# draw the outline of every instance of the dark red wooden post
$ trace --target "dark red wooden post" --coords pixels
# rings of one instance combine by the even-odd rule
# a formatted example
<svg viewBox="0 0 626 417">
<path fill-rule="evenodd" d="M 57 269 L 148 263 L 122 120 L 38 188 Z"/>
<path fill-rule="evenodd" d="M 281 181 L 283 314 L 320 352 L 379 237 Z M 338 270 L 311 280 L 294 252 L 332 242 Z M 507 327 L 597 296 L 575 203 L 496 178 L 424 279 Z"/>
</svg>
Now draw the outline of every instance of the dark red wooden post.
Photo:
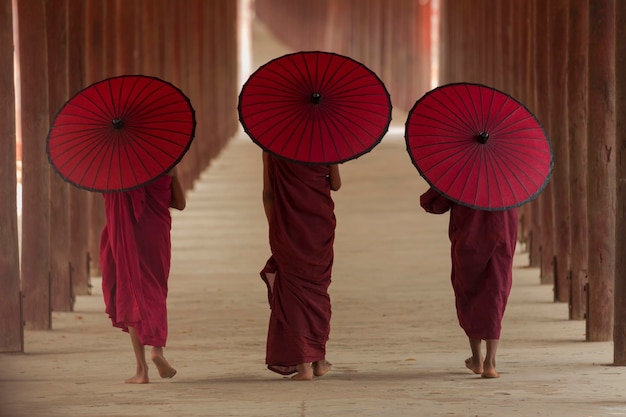
<svg viewBox="0 0 626 417">
<path fill-rule="evenodd" d="M 588 46 L 589 26 L 589 0 L 571 0 L 569 6 L 570 19 L 569 32 L 569 57 L 567 78 L 569 142 L 569 168 L 571 227 L 571 263 L 570 286 L 571 291 L 569 317 L 575 320 L 584 320 L 586 309 L 585 289 L 588 257 L 587 236 L 587 101 Z"/>
<path fill-rule="evenodd" d="M 534 48 L 535 74 L 535 88 L 536 94 L 534 106 L 534 112 L 545 128 L 546 132 L 550 132 L 550 123 L 548 105 L 552 92 L 549 86 L 549 52 L 548 47 L 549 39 L 548 4 L 543 0 L 535 0 L 536 20 L 535 30 L 536 36 Z M 539 213 L 541 225 L 539 240 L 541 256 L 540 267 L 540 283 L 545 284 L 554 284 L 554 228 L 552 186 L 549 182 L 547 186 L 539 197 L 538 203 L 540 207 Z"/>
<path fill-rule="evenodd" d="M 626 205 L 626 24 L 626 2 L 618 1 L 616 5 L 615 21 L 620 23 L 616 23 L 616 60 L 615 64 L 616 76 L 616 135 L 617 169 L 616 248 L 616 254 L 620 254 L 616 258 L 614 304 L 615 308 L 614 315 L 614 332 L 613 336 L 614 348 L 614 365 L 626 366 L 626 255 Z"/>
<path fill-rule="evenodd" d="M 17 212 L 16 195 L 16 133 L 15 110 L 14 69 L 13 53 L 14 49 L 12 0 L 0 0 L 0 56 L 4 57 L 0 62 L 0 138 L 0 196 L 0 223 L 2 227 L 0 234 L 0 286 L 2 290 L 2 302 L 0 302 L 0 352 L 20 352 L 24 350 L 23 335 L 23 321 L 21 305 Z"/>
<path fill-rule="evenodd" d="M 550 44 L 549 85 L 552 93 L 549 104 L 549 112 L 550 122 L 548 131 L 552 141 L 554 157 L 554 168 L 552 177 L 555 236 L 555 265 L 554 300 L 558 302 L 567 302 L 569 298 L 569 287 L 568 276 L 570 268 L 570 236 L 569 159 L 567 105 L 567 61 L 569 0 L 551 0 L 548 4 L 550 35 Z"/>
<path fill-rule="evenodd" d="M 89 227 L 88 204 L 89 192 L 72 186 L 70 190 L 70 231 L 71 235 L 70 242 L 71 270 L 72 294 L 89 294 Z M 86 2 L 82 0 L 69 0 L 68 5 L 68 90 L 70 97 L 85 87 L 86 16 Z"/>
<path fill-rule="evenodd" d="M 86 5 L 86 18 L 85 79 L 86 84 L 91 84 L 113 74 L 107 74 L 105 51 L 105 37 L 107 36 L 106 27 L 107 12 L 110 7 L 105 0 L 90 0 Z M 102 229 L 105 223 L 103 200 L 101 194 L 89 192 L 88 196 L 89 234 L 88 243 L 90 258 L 90 275 L 95 276 L 100 275 L 99 250 L 99 245 Z"/>
<path fill-rule="evenodd" d="M 590 2 L 589 39 L 589 92 L 588 151 L 588 198 L 589 286 L 589 309 L 587 317 L 587 341 L 608 341 L 612 339 L 615 266 L 615 179 L 616 171 L 615 106 L 615 0 L 595 0 Z"/>
<path fill-rule="evenodd" d="M 70 185 L 61 178 L 53 169 L 50 175 L 50 236 L 51 307 L 55 311 L 71 311 L 73 307 L 73 295 L 71 283 L 70 258 Z M 48 55 L 48 102 L 51 121 L 68 98 L 68 5 L 67 0 L 49 0 L 45 2 L 46 16 L 47 50 L 55 52 Z"/>
<path fill-rule="evenodd" d="M 47 136 L 49 125 L 47 93 L 48 89 L 47 74 L 45 3 L 25 0 L 17 0 L 18 29 L 18 50 L 20 69 L 20 82 L 21 118 L 23 149 L 23 181 L 22 256 L 22 285 L 24 297 L 24 315 L 27 329 L 51 329 L 50 282 L 50 259 L 49 244 L 50 234 L 49 185 L 50 169 L 43 138 Z"/>
<path fill-rule="evenodd" d="M 536 111 L 536 99 L 537 95 L 536 84 L 537 77 L 535 59 L 535 46 L 538 41 L 539 36 L 535 29 L 537 22 L 537 17 L 536 2 L 529 3 L 529 17 L 526 28 L 529 34 L 528 42 L 526 54 L 528 67 L 527 72 L 528 77 L 526 89 L 527 89 L 527 99 L 526 104 L 533 112 Z M 527 248 L 529 257 L 529 267 L 540 268 L 541 264 L 541 206 L 540 199 L 535 199 L 529 204 L 526 212 L 531 219 L 527 223 L 529 227 L 527 244 Z"/>
</svg>

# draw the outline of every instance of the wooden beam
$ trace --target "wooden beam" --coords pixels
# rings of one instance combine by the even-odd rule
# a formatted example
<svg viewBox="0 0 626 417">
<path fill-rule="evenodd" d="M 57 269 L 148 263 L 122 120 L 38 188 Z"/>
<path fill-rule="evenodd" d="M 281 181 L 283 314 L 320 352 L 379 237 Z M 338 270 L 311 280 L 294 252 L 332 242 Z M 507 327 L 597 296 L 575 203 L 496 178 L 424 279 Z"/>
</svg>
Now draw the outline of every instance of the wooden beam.
<svg viewBox="0 0 626 417">
<path fill-rule="evenodd" d="M 612 341 L 613 323 L 613 299 L 615 268 L 615 193 L 616 158 L 615 123 L 615 0 L 595 0 L 590 2 L 589 73 L 589 91 L 588 152 L 588 189 L 589 273 L 589 282 L 588 341 Z"/>
<path fill-rule="evenodd" d="M 569 60 L 567 77 L 569 146 L 569 175 L 570 197 L 569 204 L 571 212 L 571 256 L 570 260 L 571 278 L 570 286 L 571 290 L 569 318 L 576 320 L 584 319 L 586 312 L 586 304 L 584 288 L 588 264 L 587 221 L 587 108 L 588 94 L 587 90 L 588 64 L 589 9 L 589 0 L 571 0 L 569 7 L 570 18 L 569 33 L 569 44 L 568 48 Z"/>
<path fill-rule="evenodd" d="M 49 185 L 50 169 L 43 140 L 47 135 L 49 127 L 46 32 L 45 2 L 35 2 L 27 0 L 17 0 L 18 34 L 18 52 L 20 68 L 20 93 L 23 154 L 23 179 L 22 256 L 22 285 L 24 297 L 24 315 L 27 328 L 38 330 L 51 329 L 50 282 L 50 257 L 49 246 L 50 232 Z"/>
<path fill-rule="evenodd" d="M 621 255 L 616 258 L 614 304 L 615 308 L 614 315 L 614 365 L 625 366 L 626 362 L 626 257 L 622 254 L 626 253 L 626 110 L 626 25 L 622 22 L 626 21 L 626 2 L 620 1 L 616 3 L 615 21 L 622 23 L 616 25 L 616 50 L 615 54 L 616 60 L 615 64 L 616 78 L 616 132 L 617 172 L 616 245 L 615 252 Z"/>
<path fill-rule="evenodd" d="M 0 0 L 0 55 L 4 57 L 0 62 L 0 138 L 0 196 L 0 248 L 0 287 L 2 291 L 2 301 L 0 305 L 0 352 L 20 352 L 24 350 L 23 335 L 23 321 L 21 305 L 17 211 L 16 196 L 16 133 L 15 110 L 14 69 L 13 51 L 14 49 L 12 0 Z"/>
</svg>

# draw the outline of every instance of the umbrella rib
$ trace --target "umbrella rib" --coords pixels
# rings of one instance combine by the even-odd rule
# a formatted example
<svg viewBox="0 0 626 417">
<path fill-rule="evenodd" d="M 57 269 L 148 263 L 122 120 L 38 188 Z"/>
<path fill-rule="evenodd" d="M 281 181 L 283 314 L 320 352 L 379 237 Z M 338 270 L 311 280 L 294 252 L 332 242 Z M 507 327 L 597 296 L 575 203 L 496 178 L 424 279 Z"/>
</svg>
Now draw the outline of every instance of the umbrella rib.
<svg viewBox="0 0 626 417">
<path fill-rule="evenodd" d="M 342 75 L 340 75 L 340 72 L 348 62 L 356 62 L 349 59 L 348 60 L 342 59 L 339 64 L 337 68 L 331 73 L 329 78 L 325 86 L 326 90 L 329 94 L 333 94 L 333 92 L 337 86 L 345 85 L 344 81 L 352 71 L 350 70 L 346 72 Z M 328 65 L 330 67 L 330 59 Z"/>
<path fill-rule="evenodd" d="M 526 174 L 526 171 L 529 170 L 534 172 L 540 176 L 545 175 L 534 166 L 529 164 L 522 159 L 516 156 L 514 153 L 501 151 L 500 158 L 507 161 L 506 166 L 515 166 L 519 172 L 523 173 L 534 185 L 539 186 L 533 179 L 530 175 Z M 541 162 L 541 160 L 538 161 Z"/>
<path fill-rule="evenodd" d="M 472 132 L 476 132 L 476 127 L 472 125 L 471 121 L 466 117 L 468 113 L 463 111 L 464 109 L 459 106 L 448 94 L 446 90 L 442 90 L 442 94 L 451 104 L 452 108 L 447 105 L 436 96 L 431 96 L 431 99 L 436 101 L 444 108 L 449 112 L 448 116 L 453 116 L 453 121 L 455 118 L 458 122 L 457 125 L 461 127 L 465 128 L 465 131 Z M 437 109 L 427 105 L 428 108 L 429 106 L 432 110 L 437 111 Z M 458 93 L 455 89 L 456 96 L 459 97 Z M 463 103 L 466 111 L 467 109 L 464 102 Z M 466 116 L 461 118 L 461 115 Z"/>
<path fill-rule="evenodd" d="M 472 131 L 472 127 L 467 124 L 465 120 L 461 119 L 458 113 L 454 112 L 449 107 L 436 97 L 430 96 L 431 100 L 438 102 L 444 109 L 448 111 L 448 116 L 450 116 L 450 120 L 445 122 L 445 126 L 446 125 L 450 125 L 452 127 L 457 127 L 458 131 L 462 131 L 466 132 L 468 131 Z M 434 107 L 426 102 L 420 104 L 427 109 L 432 110 L 435 114 L 439 114 L 440 110 Z M 419 115 L 423 116 L 423 112 Z M 444 123 L 442 120 L 441 123 Z M 446 116 L 442 114 L 444 117 Z"/>
<path fill-rule="evenodd" d="M 456 157 L 458 161 L 460 156 L 466 156 L 473 151 L 465 147 L 458 147 L 457 151 L 438 160 L 435 164 L 432 165 L 427 169 L 422 172 L 426 173 L 442 164 Z M 450 149 L 443 149 L 441 150 L 427 155 L 427 157 L 431 157 L 440 153 L 448 151 Z M 425 158 L 423 158 L 413 160 L 419 165 L 419 161 Z M 462 169 L 466 166 L 467 162 L 463 164 Z M 441 177 L 441 176 L 437 178 L 437 182 Z"/>
<path fill-rule="evenodd" d="M 144 158 L 140 158 L 139 154 L 136 149 L 136 145 L 138 146 L 140 142 L 144 142 L 148 145 L 152 146 L 152 148 L 159 151 L 168 156 L 170 155 L 165 152 L 159 147 L 154 146 L 150 141 L 143 141 L 140 137 L 139 140 L 128 141 L 130 146 L 124 147 L 126 154 L 127 160 L 130 161 L 130 150 L 136 158 L 142 168 L 144 172 L 149 178 L 152 174 L 143 159 Z M 146 155 L 152 159 L 159 167 L 160 171 L 161 170 L 165 169 L 153 155 L 151 152 L 146 152 Z M 132 172 L 135 183 L 139 182 L 138 178 L 133 165 L 130 170 Z M 124 140 L 132 135 L 125 132 L 124 135 Z"/>
<path fill-rule="evenodd" d="M 326 125 L 329 132 L 331 131 L 329 126 L 331 123 L 335 130 L 339 130 L 338 126 L 344 127 L 346 131 L 353 135 L 352 137 L 362 146 L 364 146 L 358 135 L 354 134 L 353 130 L 348 128 L 348 126 L 343 121 L 338 118 L 340 115 L 335 115 L 335 117 L 330 117 L 331 114 L 335 114 L 328 110 L 329 115 L 324 119 Z M 336 154 L 339 155 L 339 149 L 337 145 L 336 140 L 342 140 L 351 153 L 354 153 L 354 149 L 350 143 L 344 135 L 340 135 L 338 139 L 334 137 L 332 143 L 334 147 Z M 343 116 L 345 120 L 349 120 L 344 116 Z"/>
<path fill-rule="evenodd" d="M 129 132 L 129 137 L 133 140 L 128 140 L 128 143 L 136 144 L 139 143 L 143 143 L 148 146 L 149 146 L 155 151 L 157 151 L 164 155 L 172 157 L 171 155 L 160 146 L 144 137 L 142 136 L 148 136 L 152 138 L 159 139 L 162 141 L 160 143 L 164 142 L 175 145 L 182 148 L 183 146 L 179 143 L 168 139 L 164 137 L 160 136 L 136 128 L 130 131 L 131 132 L 136 132 L 132 136 Z M 146 153 L 156 162 L 158 162 L 150 152 Z M 160 168 L 167 168 L 160 164 L 159 164 Z M 142 135 L 135 134 L 139 131 Z"/>
<path fill-rule="evenodd" d="M 99 142 L 101 145 L 98 150 L 97 155 L 102 155 L 102 157 L 99 157 L 99 163 L 95 165 L 96 168 L 93 176 L 93 180 L 90 188 L 95 189 L 95 184 L 101 169 L 106 158 L 104 155 L 109 154 L 108 150 L 112 152 L 112 147 L 110 141 L 100 138 Z M 84 180 L 89 168 L 93 167 L 94 165 L 90 165 L 84 172 L 78 183 L 83 183 Z"/>
<path fill-rule="evenodd" d="M 472 159 L 472 166 L 478 166 L 478 173 L 476 177 L 476 188 L 474 191 L 474 207 L 478 207 L 476 201 L 478 198 L 478 194 L 480 191 L 480 186 L 482 170 L 483 155 L 481 152 L 477 152 L 477 156 Z M 489 183 L 487 180 L 487 195 L 489 195 Z"/>
<path fill-rule="evenodd" d="M 473 111 L 475 117 L 470 119 L 470 120 L 474 121 L 474 132 L 479 133 L 481 132 L 480 120 L 480 116 L 478 110 L 475 100 L 469 100 L 468 104 L 468 101 L 463 99 L 456 88 L 454 91 L 459 99 L 462 103 L 468 115 Z M 469 87 L 466 83 L 464 86 L 467 93 L 469 97 L 473 97 L 472 96 L 469 90 Z M 479 93 L 481 91 L 479 87 Z"/>
<path fill-rule="evenodd" d="M 494 153 L 492 156 L 494 175 L 494 177 L 498 183 L 499 176 L 495 175 L 496 171 L 500 173 L 506 184 L 517 202 L 518 198 L 511 182 L 508 175 L 505 175 L 505 167 L 508 166 L 500 155 Z M 513 174 L 512 170 L 508 169 L 509 173 L 510 171 L 517 181 L 523 188 L 526 192 L 527 196 L 530 196 L 530 194 L 524 183 L 520 180 L 516 174 Z M 506 205 L 502 193 L 500 193 L 501 199 L 501 205 L 504 206 Z"/>
<path fill-rule="evenodd" d="M 457 171 L 454 177 L 450 183 L 451 185 L 457 182 L 461 178 L 461 174 L 471 161 L 472 163 L 472 167 L 470 167 L 470 172 L 475 164 L 475 158 L 470 158 L 468 155 L 476 152 L 474 147 L 470 149 L 467 148 L 461 149 L 453 154 L 446 157 L 440 160 L 426 170 L 420 170 L 423 177 L 427 178 L 429 182 L 437 188 L 437 184 L 442 177 L 447 173 L 447 171 L 443 172 L 440 176 L 435 179 L 428 179 L 427 172 L 445 162 L 452 159 L 465 161 Z M 469 175 L 466 175 L 464 184 L 463 184 L 461 193 L 458 199 L 452 196 L 449 196 L 456 200 L 461 201 L 469 180 Z M 414 162 L 419 169 L 419 161 L 414 160 Z"/>
<path fill-rule="evenodd" d="M 500 107 L 497 112 L 493 117 L 494 122 L 494 126 L 490 128 L 490 133 L 497 134 L 500 127 L 512 114 L 516 112 L 519 107 L 515 109 L 509 114 L 502 118 L 501 115 L 506 105 L 511 99 L 511 97 L 505 94 L 505 102 L 501 103 Z"/>
</svg>

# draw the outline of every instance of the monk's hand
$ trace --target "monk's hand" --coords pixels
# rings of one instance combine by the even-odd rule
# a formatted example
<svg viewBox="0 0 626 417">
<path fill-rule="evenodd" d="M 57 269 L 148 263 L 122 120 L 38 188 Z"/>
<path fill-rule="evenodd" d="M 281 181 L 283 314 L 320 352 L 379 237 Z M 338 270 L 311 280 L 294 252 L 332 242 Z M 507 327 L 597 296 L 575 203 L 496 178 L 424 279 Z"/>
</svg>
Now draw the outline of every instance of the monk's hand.
<svg viewBox="0 0 626 417">
<path fill-rule="evenodd" d="M 177 166 L 176 166 L 172 168 L 168 173 L 169 176 L 173 177 L 177 177 Z"/>
</svg>

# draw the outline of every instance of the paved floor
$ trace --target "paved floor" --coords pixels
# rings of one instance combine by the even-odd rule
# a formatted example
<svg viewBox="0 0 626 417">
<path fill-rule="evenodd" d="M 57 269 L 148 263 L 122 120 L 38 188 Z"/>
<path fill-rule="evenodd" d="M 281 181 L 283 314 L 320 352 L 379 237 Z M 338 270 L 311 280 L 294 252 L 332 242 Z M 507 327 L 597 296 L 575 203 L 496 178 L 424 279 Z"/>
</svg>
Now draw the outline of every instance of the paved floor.
<svg viewBox="0 0 626 417">
<path fill-rule="evenodd" d="M 151 384 L 135 387 L 121 382 L 135 371 L 128 336 L 111 327 L 104 313 L 101 293 L 78 298 L 75 313 L 54 313 L 54 330 L 45 332 L 26 331 L 26 354 L 0 356 L 0 416 L 308 416 L 626 416 L 624 392 L 626 369 L 608 365 L 612 359 L 611 343 L 584 343 L 584 322 L 567 320 L 567 305 L 552 303 L 551 287 L 539 285 L 538 271 L 527 267 L 524 253 L 517 255 L 513 289 L 504 324 L 498 367 L 503 377 L 495 381 L 477 378 L 462 366 L 468 351 L 467 342 L 456 322 L 449 276 L 447 217 L 427 215 L 418 208 L 418 196 L 426 186 L 412 166 L 400 138 L 391 135 L 369 154 L 341 166 L 344 186 L 335 196 L 338 221 L 335 268 L 331 288 L 333 315 L 328 357 L 335 365 L 329 375 L 311 382 L 292 382 L 264 369 L 264 347 L 268 313 L 265 289 L 257 274 L 268 255 L 267 230 L 261 203 L 261 152 L 249 139 L 234 139 L 191 191 L 186 211 L 173 214 L 173 263 L 169 295 L 170 328 L 167 355 L 179 372 L 173 380 L 160 380 L 153 371 Z"/>
</svg>

